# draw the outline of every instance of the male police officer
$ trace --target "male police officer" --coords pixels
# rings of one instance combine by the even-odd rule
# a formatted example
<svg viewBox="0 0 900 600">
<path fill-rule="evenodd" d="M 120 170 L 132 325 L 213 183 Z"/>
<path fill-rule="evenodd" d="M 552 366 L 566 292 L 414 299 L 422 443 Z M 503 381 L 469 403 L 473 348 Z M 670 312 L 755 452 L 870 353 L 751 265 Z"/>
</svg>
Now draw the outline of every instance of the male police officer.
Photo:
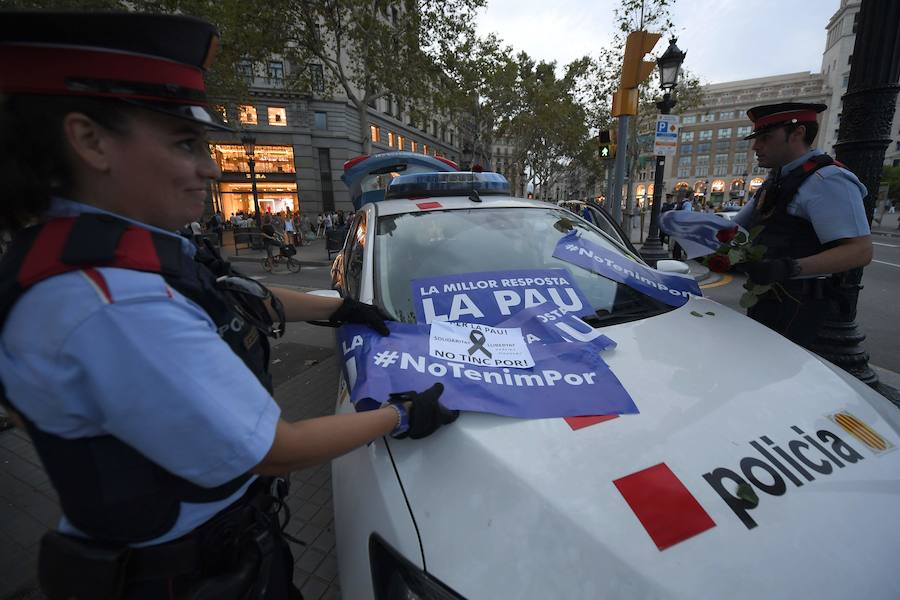
<svg viewBox="0 0 900 600">
<path fill-rule="evenodd" d="M 770 176 L 734 220 L 748 230 L 759 225 L 764 227 L 756 241 L 767 248 L 764 259 L 742 265 L 750 280 L 758 284 L 772 284 L 772 289 L 747 311 L 749 316 L 805 347 L 811 346 L 832 302 L 836 300 L 843 272 L 869 264 L 873 251 L 863 201 L 866 190 L 853 173 L 820 150 L 811 148 L 818 129 L 816 114 L 825 110 L 826 105 L 788 102 L 754 107 L 746 112 L 753 123 L 753 132 L 745 139 L 752 139 L 759 166 L 771 169 Z"/>
</svg>

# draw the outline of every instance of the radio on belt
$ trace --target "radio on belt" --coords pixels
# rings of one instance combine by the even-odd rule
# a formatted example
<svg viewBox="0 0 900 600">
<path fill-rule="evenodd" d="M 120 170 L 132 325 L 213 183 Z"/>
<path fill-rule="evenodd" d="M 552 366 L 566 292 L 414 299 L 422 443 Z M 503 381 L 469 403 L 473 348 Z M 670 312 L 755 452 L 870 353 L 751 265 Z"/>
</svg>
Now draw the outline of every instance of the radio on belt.
<svg viewBox="0 0 900 600">
<path fill-rule="evenodd" d="M 479 196 L 496 195 L 510 196 L 510 186 L 505 177 L 498 173 L 488 172 L 435 172 L 400 175 L 393 178 L 388 185 L 385 194 L 385 199 L 396 199 L 444 196 L 469 196 L 474 190 Z"/>
</svg>

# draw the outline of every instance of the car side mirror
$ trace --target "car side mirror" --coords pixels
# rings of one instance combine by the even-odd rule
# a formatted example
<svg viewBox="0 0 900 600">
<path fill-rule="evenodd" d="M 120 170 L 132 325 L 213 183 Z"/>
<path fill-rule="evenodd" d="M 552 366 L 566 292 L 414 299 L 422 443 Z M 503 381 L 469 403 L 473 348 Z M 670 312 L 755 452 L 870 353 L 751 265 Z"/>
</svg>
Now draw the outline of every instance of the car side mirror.
<svg viewBox="0 0 900 600">
<path fill-rule="evenodd" d="M 656 266 L 656 270 L 666 273 L 684 274 L 685 275 L 690 274 L 690 266 L 682 261 L 672 260 L 659 260 Z"/>
</svg>

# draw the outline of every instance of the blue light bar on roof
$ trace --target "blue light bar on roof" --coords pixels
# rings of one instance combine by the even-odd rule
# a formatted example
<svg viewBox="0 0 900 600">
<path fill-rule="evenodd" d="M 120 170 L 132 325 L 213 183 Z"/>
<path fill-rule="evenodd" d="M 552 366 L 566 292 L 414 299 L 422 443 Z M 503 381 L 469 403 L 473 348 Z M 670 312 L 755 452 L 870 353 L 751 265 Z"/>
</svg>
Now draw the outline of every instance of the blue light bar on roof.
<svg viewBox="0 0 900 600">
<path fill-rule="evenodd" d="M 501 174 L 492 172 L 436 172 L 432 173 L 419 173 L 397 176 L 391 180 L 385 193 L 385 199 L 394 199 L 432 197 L 439 196 L 467 196 L 476 190 L 479 196 L 496 195 L 510 196 L 510 186 L 507 180 Z"/>
</svg>

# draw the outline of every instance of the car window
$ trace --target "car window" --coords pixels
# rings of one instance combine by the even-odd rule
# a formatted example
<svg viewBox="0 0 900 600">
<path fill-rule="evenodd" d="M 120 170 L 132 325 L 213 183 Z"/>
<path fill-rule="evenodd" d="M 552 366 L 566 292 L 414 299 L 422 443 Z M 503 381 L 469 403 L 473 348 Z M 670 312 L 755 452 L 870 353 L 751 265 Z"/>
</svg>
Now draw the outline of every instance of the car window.
<svg viewBox="0 0 900 600">
<path fill-rule="evenodd" d="M 549 268 L 567 268 L 599 316 L 628 311 L 639 318 L 642 312 L 663 312 L 671 308 L 611 279 L 595 274 L 552 256 L 559 239 L 575 228 L 587 240 L 621 254 L 623 250 L 579 218 L 564 210 L 556 208 L 526 208 L 522 207 L 434 211 L 383 216 L 379 218 L 375 246 L 375 290 L 377 302 L 400 321 L 415 322 L 415 314 L 410 283 L 413 279 L 471 272 L 498 271 Z"/>
<path fill-rule="evenodd" d="M 365 212 L 359 212 L 351 229 L 347 242 L 348 247 L 345 254 L 344 263 L 345 274 L 344 279 L 345 286 L 344 295 L 359 299 L 364 261 L 364 250 L 366 239 L 367 220 Z"/>
</svg>

